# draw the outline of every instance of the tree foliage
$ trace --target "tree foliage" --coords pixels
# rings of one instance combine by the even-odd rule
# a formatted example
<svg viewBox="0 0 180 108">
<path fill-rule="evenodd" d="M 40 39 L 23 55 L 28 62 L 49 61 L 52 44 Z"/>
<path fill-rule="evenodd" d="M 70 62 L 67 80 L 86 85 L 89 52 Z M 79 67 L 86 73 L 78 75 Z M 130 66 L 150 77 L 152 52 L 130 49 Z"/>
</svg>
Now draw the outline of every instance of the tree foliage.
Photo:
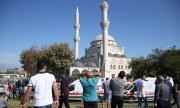
<svg viewBox="0 0 180 108">
<path fill-rule="evenodd" d="M 52 44 L 52 45 L 41 48 L 41 49 L 37 47 L 34 45 L 30 48 L 26 50 L 23 50 L 20 56 L 20 61 L 24 70 L 28 72 L 30 75 L 34 75 L 37 71 L 37 67 L 36 66 L 38 59 L 42 58 L 42 57 L 46 59 L 47 63 L 46 63 L 48 67 L 48 70 L 54 74 L 58 74 L 63 71 L 64 71 L 69 68 L 69 67 L 72 62 L 72 51 L 70 49 L 69 44 L 65 43 L 57 44 L 59 43 L 57 43 Z"/>
<path fill-rule="evenodd" d="M 150 54 L 151 59 L 152 59 L 153 61 L 155 61 L 156 58 L 157 60 L 158 61 L 154 62 L 154 68 L 155 67 L 157 71 L 157 74 L 167 74 L 167 75 L 172 77 L 177 80 L 178 79 L 180 78 L 180 50 L 177 50 L 175 46 L 173 46 L 173 47 L 167 50 L 161 51 L 161 53 L 158 57 L 154 58 L 154 56 L 151 56 L 155 54 Z"/>
<path fill-rule="evenodd" d="M 36 46 L 34 45 L 30 48 L 25 50 L 24 49 L 20 55 L 20 63 L 22 64 L 22 68 L 26 71 L 31 75 L 34 75 L 37 71 L 37 66 L 36 68 L 37 61 L 41 56 L 39 48 Z"/>
<path fill-rule="evenodd" d="M 47 48 L 44 52 L 46 53 L 44 53 L 44 57 L 45 57 L 47 61 L 48 69 L 49 70 L 52 72 L 55 72 L 56 76 L 59 76 L 60 73 L 65 71 L 65 70 L 69 69 L 69 68 L 72 63 L 72 51 L 70 49 L 69 44 L 65 43 L 60 44 L 54 43 L 56 44 L 53 44 Z"/>
<path fill-rule="evenodd" d="M 174 46 L 169 49 L 166 50 L 158 49 L 159 48 L 152 50 L 152 54 L 150 54 L 146 57 L 148 58 L 141 57 L 137 58 L 133 58 L 131 63 L 130 64 L 131 68 L 132 66 L 132 71 L 131 73 L 134 78 L 137 78 L 138 76 L 139 75 L 144 74 L 148 76 L 156 76 L 158 74 L 167 74 L 167 75 L 172 77 L 176 80 L 180 79 L 180 50 L 177 50 L 175 46 Z"/>
<path fill-rule="evenodd" d="M 152 61 L 148 59 L 145 59 L 144 57 L 141 57 L 137 58 L 133 58 L 130 64 L 130 65 L 132 68 L 131 75 L 132 73 L 132 75 L 135 79 L 138 78 L 143 74 L 147 75 L 148 76 L 155 76 L 155 71 L 154 70 Z"/>
</svg>

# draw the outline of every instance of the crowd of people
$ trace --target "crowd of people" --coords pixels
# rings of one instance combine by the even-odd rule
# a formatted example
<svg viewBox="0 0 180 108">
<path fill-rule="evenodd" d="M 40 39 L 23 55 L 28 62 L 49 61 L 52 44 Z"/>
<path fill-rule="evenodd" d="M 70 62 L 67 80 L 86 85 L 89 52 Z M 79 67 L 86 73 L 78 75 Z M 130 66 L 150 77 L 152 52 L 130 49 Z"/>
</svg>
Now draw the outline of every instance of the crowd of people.
<svg viewBox="0 0 180 108">
<path fill-rule="evenodd" d="M 37 65 L 38 71 L 38 73 L 30 78 L 29 82 L 24 84 L 18 81 L 17 83 L 6 83 L 4 86 L 6 92 L 6 96 L 3 97 L 1 92 L 0 95 L 0 104 L 2 103 L 6 104 L 4 100 L 7 100 L 11 98 L 16 98 L 20 100 L 21 100 L 21 108 L 24 108 L 27 101 L 33 90 L 34 96 L 33 94 L 34 102 L 34 108 L 52 108 L 52 106 L 55 108 L 62 108 L 63 104 L 64 104 L 66 108 L 70 108 L 69 101 L 69 89 L 70 79 L 68 74 L 69 72 L 67 71 L 62 73 L 60 77 L 60 82 L 59 87 L 56 81 L 55 76 L 47 72 L 47 68 L 45 63 L 43 59 L 38 61 Z M 103 104 L 103 108 L 123 108 L 124 100 L 124 91 L 126 84 L 125 80 L 124 79 L 125 75 L 125 71 L 120 71 L 117 78 L 110 79 L 108 78 L 102 83 L 102 87 L 104 90 L 104 92 L 102 100 Z M 156 81 L 155 80 L 154 103 L 154 107 L 157 108 L 171 108 L 171 106 L 176 104 L 178 108 L 179 108 L 178 95 L 176 91 L 175 85 L 172 85 L 167 78 L 167 75 L 158 75 Z M 84 107 L 85 108 L 98 108 L 98 96 L 96 90 L 96 86 L 98 82 L 98 81 L 102 76 L 100 72 L 95 73 L 91 72 L 87 72 L 89 73 L 81 73 L 79 76 L 79 80 L 82 86 L 83 90 L 82 99 Z M 135 83 L 137 90 L 137 97 L 138 101 L 137 104 L 137 108 L 141 108 L 142 106 L 142 100 L 144 100 L 144 108 L 148 108 L 148 97 L 146 96 L 146 92 L 145 87 L 147 86 L 146 83 L 146 77 L 145 75 L 141 75 L 138 79 L 133 82 Z M 173 97 L 174 101 L 171 105 L 171 100 Z M 1 108 L 7 108 L 7 106 L 5 106 Z"/>
<path fill-rule="evenodd" d="M 0 90 L 1 88 L 0 93 L 0 108 L 7 108 L 8 104 L 8 100 L 12 98 L 13 99 L 21 100 L 22 96 L 23 96 L 24 92 L 26 89 L 27 80 L 24 81 L 21 79 L 14 81 L 8 81 L 0 80 L 0 86 L 1 86 Z"/>
</svg>

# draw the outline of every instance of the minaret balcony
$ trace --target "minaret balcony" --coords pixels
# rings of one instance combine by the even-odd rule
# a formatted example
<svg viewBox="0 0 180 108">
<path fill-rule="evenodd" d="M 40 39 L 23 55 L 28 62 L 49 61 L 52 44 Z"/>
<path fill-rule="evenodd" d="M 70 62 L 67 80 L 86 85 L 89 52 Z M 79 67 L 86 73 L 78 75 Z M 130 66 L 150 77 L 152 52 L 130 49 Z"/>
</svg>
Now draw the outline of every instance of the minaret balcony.
<svg viewBox="0 0 180 108">
<path fill-rule="evenodd" d="M 106 20 L 102 20 L 100 24 L 101 26 L 102 27 L 100 28 L 109 27 L 110 23 L 109 20 L 104 21 Z"/>
<path fill-rule="evenodd" d="M 74 39 L 74 41 L 79 42 L 80 38 L 79 36 L 75 36 Z"/>
<path fill-rule="evenodd" d="M 80 25 L 79 24 L 75 24 L 74 27 L 75 29 L 79 29 L 80 27 Z"/>
</svg>

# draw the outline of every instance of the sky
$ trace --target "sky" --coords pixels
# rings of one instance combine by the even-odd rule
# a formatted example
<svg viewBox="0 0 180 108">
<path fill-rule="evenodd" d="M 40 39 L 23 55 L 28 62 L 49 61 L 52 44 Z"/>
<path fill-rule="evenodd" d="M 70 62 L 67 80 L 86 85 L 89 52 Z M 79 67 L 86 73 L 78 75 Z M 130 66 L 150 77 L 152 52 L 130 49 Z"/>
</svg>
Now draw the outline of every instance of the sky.
<svg viewBox="0 0 180 108">
<path fill-rule="evenodd" d="M 102 14 L 100 8 L 100 4 L 103 0 L 0 0 L 0 71 L 5 71 L 12 68 L 21 68 L 20 59 L 20 55 L 22 51 L 29 48 L 34 45 L 41 47 L 46 45 L 50 45 L 56 42 L 59 43 L 69 42 L 72 51 L 74 47 L 74 43 L 73 39 L 75 31 L 74 28 L 76 8 L 78 5 L 80 17 L 80 31 L 79 54 L 79 58 L 85 54 L 85 48 L 90 47 L 90 42 L 97 36 L 102 32 L 100 25 Z M 125 53 L 129 58 L 134 57 L 146 56 L 151 53 L 153 49 L 160 48 L 164 50 L 169 48 L 176 44 L 176 49 L 180 49 L 180 0 L 107 0 L 109 5 L 108 16 L 109 22 L 110 20 L 109 34 L 115 38 L 119 46 L 125 48 Z"/>
</svg>

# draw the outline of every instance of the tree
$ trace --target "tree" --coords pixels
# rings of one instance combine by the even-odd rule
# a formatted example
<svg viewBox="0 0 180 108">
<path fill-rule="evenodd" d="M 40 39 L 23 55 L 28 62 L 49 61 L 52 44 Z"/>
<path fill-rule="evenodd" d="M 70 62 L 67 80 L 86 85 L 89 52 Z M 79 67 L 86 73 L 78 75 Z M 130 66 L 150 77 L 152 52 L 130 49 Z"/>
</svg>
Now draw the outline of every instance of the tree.
<svg viewBox="0 0 180 108">
<path fill-rule="evenodd" d="M 159 72 L 163 74 L 166 74 L 174 78 L 175 79 L 180 79 L 180 50 L 173 50 L 169 49 L 171 50 L 166 50 L 159 58 L 159 65 L 160 67 Z"/>
<path fill-rule="evenodd" d="M 49 71 L 55 74 L 56 78 L 60 75 L 58 74 L 62 74 L 60 73 L 63 72 L 68 69 L 69 69 L 69 68 L 72 63 L 72 52 L 70 48 L 68 43 L 62 43 L 60 44 L 57 43 L 53 44 L 47 48 L 44 52 L 44 57 L 46 58 L 48 66 Z"/>
<path fill-rule="evenodd" d="M 140 57 L 138 58 L 133 58 L 131 61 L 130 65 L 132 68 L 132 69 L 131 73 L 135 80 L 136 79 L 140 77 L 142 76 L 140 75 L 144 75 L 143 74 L 150 77 L 155 76 L 156 72 L 154 68 L 153 69 L 153 64 L 152 60 L 148 59 L 149 58 Z"/>
<path fill-rule="evenodd" d="M 20 61 L 23 66 L 22 66 L 26 72 L 27 71 L 30 75 L 30 76 L 34 75 L 37 71 L 37 62 L 40 58 L 44 57 L 42 58 L 46 59 L 46 63 L 49 71 L 54 74 L 57 79 L 59 75 L 60 74 L 69 68 L 72 63 L 72 51 L 70 49 L 69 44 L 65 43 L 57 44 L 59 43 L 53 43 L 55 44 L 41 48 L 41 49 L 37 47 L 34 45 L 30 48 L 26 50 L 23 50 L 20 56 Z"/>
<path fill-rule="evenodd" d="M 157 49 L 153 50 L 153 53 L 152 54 L 148 54 L 150 55 L 147 57 L 153 61 L 153 66 L 156 71 L 156 74 L 167 74 L 169 76 L 173 77 L 175 80 L 180 78 L 180 61 L 179 63 L 180 59 L 180 50 L 178 50 L 177 51 L 176 46 L 174 46 L 169 49 L 165 50 Z"/>
<path fill-rule="evenodd" d="M 32 76 L 33 75 L 37 72 L 37 66 L 36 68 L 37 61 L 41 56 L 39 48 L 37 46 L 33 45 L 32 47 L 26 50 L 23 50 L 20 56 L 20 63 L 22 64 L 22 68 L 26 71 Z"/>
</svg>

